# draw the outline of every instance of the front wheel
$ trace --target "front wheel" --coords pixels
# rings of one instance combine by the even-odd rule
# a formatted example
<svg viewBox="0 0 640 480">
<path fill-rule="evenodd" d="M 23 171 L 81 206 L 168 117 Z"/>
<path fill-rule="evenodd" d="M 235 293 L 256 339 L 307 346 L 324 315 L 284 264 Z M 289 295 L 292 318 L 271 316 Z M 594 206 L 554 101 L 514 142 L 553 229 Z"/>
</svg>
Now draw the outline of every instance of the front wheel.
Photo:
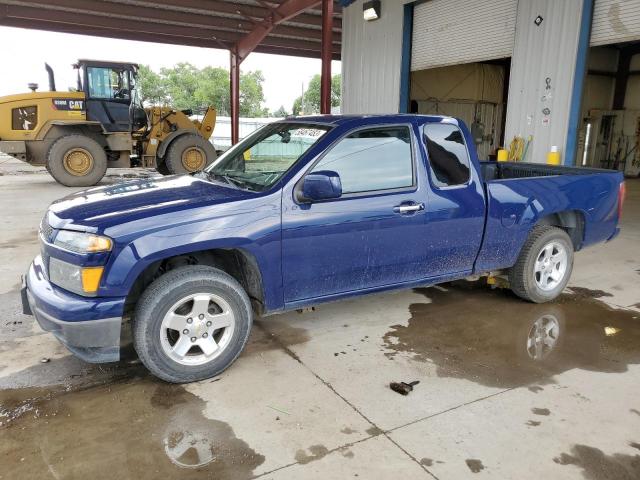
<svg viewBox="0 0 640 480">
<path fill-rule="evenodd" d="M 240 284 L 225 272 L 209 266 L 184 266 L 166 273 L 149 286 L 138 301 L 133 322 L 134 346 L 142 362 L 155 376 L 172 383 L 190 382 L 212 377 L 220 373 L 232 364 L 242 351 L 247 341 L 252 324 L 252 310 L 248 296 Z"/>
<path fill-rule="evenodd" d="M 202 170 L 213 162 L 217 157 L 214 146 L 208 141 L 202 137 L 196 134 L 184 134 L 172 141 L 168 147 L 166 154 L 163 160 L 163 166 L 169 174 L 179 174 L 190 173 Z"/>
<path fill-rule="evenodd" d="M 565 231 L 559 228 L 551 226 L 537 226 L 531 232 L 521 252 L 515 265 L 510 269 L 509 278 L 511 289 L 522 298 L 537 303 L 549 302 L 559 296 L 567 285 L 572 271 L 574 251 L 571 240 Z"/>
</svg>

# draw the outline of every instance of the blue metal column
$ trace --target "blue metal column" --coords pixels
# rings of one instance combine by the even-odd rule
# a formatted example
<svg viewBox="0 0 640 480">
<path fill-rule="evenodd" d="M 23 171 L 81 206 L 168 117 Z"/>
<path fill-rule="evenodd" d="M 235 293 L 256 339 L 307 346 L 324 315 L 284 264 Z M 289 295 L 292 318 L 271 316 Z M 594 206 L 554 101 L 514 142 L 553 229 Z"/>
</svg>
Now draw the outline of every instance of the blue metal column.
<svg viewBox="0 0 640 480">
<path fill-rule="evenodd" d="M 563 162 L 566 165 L 574 165 L 577 150 L 578 132 L 580 126 L 584 84 L 586 76 L 593 14 L 594 0 L 583 0 L 579 38 L 576 59 L 576 66 L 574 74 L 571 103 L 569 113 L 567 140 Z"/>
<path fill-rule="evenodd" d="M 410 76 L 412 41 L 414 7 L 414 3 L 409 3 L 404 5 L 403 31 L 401 59 L 400 84 L 399 113 L 408 113 L 409 109 L 410 83 Z"/>
</svg>

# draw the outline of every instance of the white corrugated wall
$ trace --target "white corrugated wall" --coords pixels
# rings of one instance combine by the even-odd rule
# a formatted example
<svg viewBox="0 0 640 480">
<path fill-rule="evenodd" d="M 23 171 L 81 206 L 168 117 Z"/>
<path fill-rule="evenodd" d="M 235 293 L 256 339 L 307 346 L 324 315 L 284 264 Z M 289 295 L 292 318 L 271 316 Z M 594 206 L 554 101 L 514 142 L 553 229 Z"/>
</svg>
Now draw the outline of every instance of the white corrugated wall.
<svg viewBox="0 0 640 480">
<path fill-rule="evenodd" d="M 551 146 L 558 146 L 564 159 L 564 148 L 566 144 L 571 100 L 583 0 L 519 0 L 514 53 L 512 59 L 505 134 L 505 141 L 507 145 L 515 135 L 526 137 L 533 135 L 533 141 L 528 151 L 527 161 L 544 162 Z M 543 18 L 539 27 L 534 22 L 539 15 Z"/>
<path fill-rule="evenodd" d="M 358 0 L 343 9 L 342 44 L 342 112 L 346 114 L 369 113 L 393 113 L 399 111 L 400 76 L 403 24 L 403 4 L 408 2 L 401 0 L 383 1 L 381 19 L 367 23 L 363 18 L 363 0 Z"/>
<path fill-rule="evenodd" d="M 626 42 L 640 39 L 640 0 L 595 0 L 591 39 L 591 45 L 601 45 Z"/>
<path fill-rule="evenodd" d="M 469 0 L 431 0 L 415 6 L 413 34 L 411 71 L 415 71 L 449 65 L 468 63 L 508 57 L 513 53 L 517 5 L 518 0 L 486 0 L 469 2 Z"/>
</svg>

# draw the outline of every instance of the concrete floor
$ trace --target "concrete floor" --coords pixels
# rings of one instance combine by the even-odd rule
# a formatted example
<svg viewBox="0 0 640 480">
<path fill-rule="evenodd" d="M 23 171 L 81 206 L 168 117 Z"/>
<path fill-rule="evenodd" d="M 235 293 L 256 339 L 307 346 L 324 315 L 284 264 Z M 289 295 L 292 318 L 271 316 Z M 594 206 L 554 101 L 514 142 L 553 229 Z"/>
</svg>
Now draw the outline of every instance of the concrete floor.
<svg viewBox="0 0 640 480">
<path fill-rule="evenodd" d="M 0 309 L 3 323 L 0 344 L 0 479 L 168 478 L 265 479 L 401 478 L 640 479 L 640 181 L 630 180 L 622 234 L 614 242 L 578 253 L 570 291 L 553 304 L 535 305 L 523 302 L 506 292 L 475 285 L 453 285 L 378 295 L 319 306 L 313 313 L 293 313 L 257 320 L 248 349 L 220 378 L 184 386 L 167 385 L 149 376 L 132 353 L 118 364 L 88 365 L 68 354 L 51 335 L 41 332 L 32 318 L 19 313 L 19 278 L 38 251 L 37 226 L 49 202 L 73 190 L 58 185 L 43 171 L 0 159 L 0 205 L 4 225 L 0 233 Z M 557 338 L 553 348 L 527 343 L 533 330 L 552 326 Z M 388 389 L 389 381 L 421 381 L 406 398 Z M 105 181 L 119 181 L 118 172 Z"/>
</svg>

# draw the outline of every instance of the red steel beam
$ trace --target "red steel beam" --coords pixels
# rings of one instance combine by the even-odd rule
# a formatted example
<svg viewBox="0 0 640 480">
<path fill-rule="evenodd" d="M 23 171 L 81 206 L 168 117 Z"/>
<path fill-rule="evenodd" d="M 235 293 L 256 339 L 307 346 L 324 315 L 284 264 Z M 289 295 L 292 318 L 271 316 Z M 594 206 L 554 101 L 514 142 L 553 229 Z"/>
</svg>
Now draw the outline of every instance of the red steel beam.
<svg viewBox="0 0 640 480">
<path fill-rule="evenodd" d="M 321 0 L 286 0 L 275 9 L 268 14 L 263 21 L 254 26 L 253 30 L 236 44 L 236 54 L 238 55 L 240 63 L 254 50 L 256 46 L 262 42 L 273 29 L 277 25 L 294 17 L 303 11 L 320 3 Z"/>
<path fill-rule="evenodd" d="M 230 49 L 230 105 L 231 127 L 231 142 L 234 146 L 239 140 L 239 125 L 240 103 L 240 59 L 235 49 Z"/>
<path fill-rule="evenodd" d="M 231 108 L 232 145 L 238 142 L 239 136 L 239 72 L 241 63 L 266 38 L 275 26 L 292 18 L 299 14 L 303 11 L 319 4 L 321 0 L 286 0 L 274 9 L 269 9 L 269 15 L 261 22 L 257 24 L 249 34 L 236 43 L 234 48 L 231 52 L 231 62 L 232 66 L 231 79 L 231 98 L 232 106 L 237 100 L 237 105 Z M 233 84 L 234 74 L 237 78 L 237 88 Z M 329 39 L 329 47 L 331 47 L 331 42 Z M 234 73 L 233 69 L 234 65 L 236 69 Z M 323 39 L 325 33 L 323 29 Z"/>
<path fill-rule="evenodd" d="M 21 19 L 31 21 L 38 21 L 104 29 L 113 29 L 115 38 L 127 38 L 128 32 L 144 33 L 157 35 L 157 42 L 162 43 L 165 36 L 170 36 L 200 39 L 204 41 L 213 40 L 220 42 L 234 44 L 242 39 L 243 32 L 237 32 L 185 26 L 179 25 L 141 22 L 134 19 L 105 17 L 82 13 L 66 12 L 55 10 L 45 10 L 40 8 L 10 5 L 5 5 L 7 18 Z M 268 46 L 315 51 L 319 50 L 320 44 L 312 40 L 303 40 L 271 36 L 264 39 L 262 43 Z M 340 45 L 333 45 L 334 52 L 338 53 Z"/>
<path fill-rule="evenodd" d="M 107 38 L 122 39 L 147 42 L 189 46 L 218 49 L 222 48 L 227 49 L 232 48 L 233 43 L 184 37 L 172 35 L 164 35 L 160 37 L 156 34 L 152 34 L 141 32 L 125 32 L 102 28 L 71 25 L 54 22 L 48 22 L 10 18 L 3 18 L 2 11 L 4 6 L 0 4 L 0 25 L 10 27 L 41 30 L 62 33 L 74 34 Z M 260 45 L 256 48 L 255 53 L 263 53 L 313 58 L 320 58 L 320 50 L 306 50 L 298 49 L 288 46 L 280 46 Z M 336 52 L 334 56 L 335 61 L 340 59 L 340 54 Z"/>
<path fill-rule="evenodd" d="M 333 0 L 322 0 L 322 31 L 321 54 L 321 96 L 320 109 L 322 114 L 327 114 L 331 113 L 332 81 L 331 69 L 332 53 L 332 29 L 331 24 L 333 17 Z"/>
<path fill-rule="evenodd" d="M 176 25 L 202 29 L 210 28 L 235 32 L 248 32 L 253 28 L 256 22 L 246 18 L 233 18 L 198 14 L 192 11 L 172 11 L 160 9 L 152 9 L 136 5 L 111 3 L 106 1 L 90 0 L 57 0 L 53 3 L 45 0 L 0 0 L 0 3 L 18 7 L 36 8 L 42 11 L 50 10 L 57 12 L 65 12 L 99 17 L 129 19 L 145 23 L 154 23 L 166 25 Z M 280 25 L 272 30 L 272 35 L 321 41 L 321 31 L 314 28 L 309 28 Z M 340 33 L 336 32 L 333 36 L 333 43 L 340 43 Z"/>
<path fill-rule="evenodd" d="M 210 15 L 223 14 L 229 16 L 239 16 L 245 18 L 251 18 L 259 21 L 267 17 L 270 12 L 265 8 L 256 6 L 216 0 L 133 0 L 104 0 L 113 3 L 140 5 L 152 9 L 161 9 L 177 11 L 190 11 L 205 15 Z M 295 23 L 320 27 L 321 25 L 321 16 L 307 13 L 301 13 L 295 17 Z M 339 31 L 342 27 L 340 19 L 335 19 L 333 25 L 334 29 Z"/>
</svg>

